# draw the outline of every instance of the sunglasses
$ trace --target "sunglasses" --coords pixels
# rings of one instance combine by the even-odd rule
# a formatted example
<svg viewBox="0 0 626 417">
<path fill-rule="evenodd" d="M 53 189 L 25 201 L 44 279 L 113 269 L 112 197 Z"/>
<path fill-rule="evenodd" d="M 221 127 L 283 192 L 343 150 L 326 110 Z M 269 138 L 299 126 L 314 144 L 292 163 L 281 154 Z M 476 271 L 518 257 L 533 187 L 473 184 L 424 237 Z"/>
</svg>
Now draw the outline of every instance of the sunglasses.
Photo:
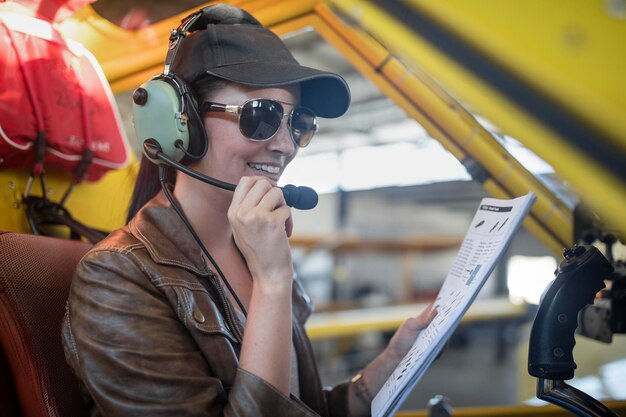
<svg viewBox="0 0 626 417">
<path fill-rule="evenodd" d="M 202 113 L 215 112 L 224 112 L 228 114 L 237 115 L 239 119 L 239 128 L 241 133 L 248 138 L 255 141 L 265 141 L 271 139 L 278 131 L 284 118 L 287 117 L 287 124 L 292 139 L 296 145 L 303 148 L 309 144 L 317 130 L 316 115 L 312 110 L 304 107 L 296 106 L 289 113 L 285 114 L 282 104 L 289 104 L 270 99 L 259 98 L 249 100 L 240 105 L 228 105 L 211 102 L 203 102 L 200 109 Z"/>
</svg>

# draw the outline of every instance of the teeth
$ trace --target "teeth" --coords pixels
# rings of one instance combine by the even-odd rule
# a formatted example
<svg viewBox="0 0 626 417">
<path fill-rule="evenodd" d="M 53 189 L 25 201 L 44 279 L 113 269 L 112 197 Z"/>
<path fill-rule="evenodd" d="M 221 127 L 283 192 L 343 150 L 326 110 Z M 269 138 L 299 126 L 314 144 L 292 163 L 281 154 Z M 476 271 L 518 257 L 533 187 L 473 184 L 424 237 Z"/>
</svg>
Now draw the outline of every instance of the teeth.
<svg viewBox="0 0 626 417">
<path fill-rule="evenodd" d="M 281 171 L 279 167 L 262 164 L 260 164 L 250 163 L 249 166 L 255 169 L 259 170 L 273 174 L 277 174 Z"/>
</svg>

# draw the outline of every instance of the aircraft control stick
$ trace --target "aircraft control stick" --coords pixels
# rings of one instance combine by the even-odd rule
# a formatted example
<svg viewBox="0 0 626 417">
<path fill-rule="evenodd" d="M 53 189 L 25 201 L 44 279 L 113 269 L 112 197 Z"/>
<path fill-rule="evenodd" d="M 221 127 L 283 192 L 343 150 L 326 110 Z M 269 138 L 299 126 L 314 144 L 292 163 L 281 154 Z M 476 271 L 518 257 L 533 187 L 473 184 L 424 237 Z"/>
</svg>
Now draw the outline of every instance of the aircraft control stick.
<svg viewBox="0 0 626 417">
<path fill-rule="evenodd" d="M 575 246 L 564 251 L 564 259 L 557 268 L 555 280 L 549 285 L 544 294 L 532 327 L 529 344 L 529 355 L 528 368 L 529 374 L 538 378 L 537 393 L 538 398 L 557 405 L 579 416 L 590 417 L 618 416 L 599 401 L 563 381 L 574 377 L 574 371 L 577 366 L 573 359 L 574 337 L 578 322 L 579 311 L 589 304 L 593 304 L 596 293 L 605 288 L 604 280 L 615 270 L 605 257 L 594 246 Z"/>
</svg>

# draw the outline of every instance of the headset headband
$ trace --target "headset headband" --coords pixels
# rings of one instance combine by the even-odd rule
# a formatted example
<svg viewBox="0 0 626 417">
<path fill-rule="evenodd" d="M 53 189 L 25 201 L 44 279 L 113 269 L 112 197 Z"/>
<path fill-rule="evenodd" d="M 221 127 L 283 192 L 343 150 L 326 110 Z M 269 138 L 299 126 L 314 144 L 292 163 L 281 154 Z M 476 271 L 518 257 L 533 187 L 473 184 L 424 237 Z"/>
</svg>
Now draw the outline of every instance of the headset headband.
<svg viewBox="0 0 626 417">
<path fill-rule="evenodd" d="M 179 49 L 182 39 L 186 36 L 189 31 L 194 31 L 198 29 L 198 27 L 192 27 L 204 14 L 204 9 L 199 11 L 188 16 L 182 20 L 178 28 L 174 29 L 170 32 L 168 51 L 166 56 L 163 74 L 167 76 L 170 71 L 170 65 L 174 60 Z"/>
</svg>

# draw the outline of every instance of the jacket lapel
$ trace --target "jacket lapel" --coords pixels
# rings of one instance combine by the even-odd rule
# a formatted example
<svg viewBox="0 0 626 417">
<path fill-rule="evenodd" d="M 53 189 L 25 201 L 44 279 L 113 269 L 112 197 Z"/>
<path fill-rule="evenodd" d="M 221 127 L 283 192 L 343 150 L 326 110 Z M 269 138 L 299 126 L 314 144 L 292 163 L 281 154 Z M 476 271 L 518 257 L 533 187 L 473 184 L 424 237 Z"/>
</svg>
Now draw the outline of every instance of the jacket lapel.
<svg viewBox="0 0 626 417">
<path fill-rule="evenodd" d="M 132 234 L 145 245 L 151 257 L 155 263 L 180 267 L 200 276 L 207 276 L 212 274 L 203 259 L 200 248 L 190 232 L 161 192 L 141 209 L 129 224 L 129 229 Z"/>
</svg>

